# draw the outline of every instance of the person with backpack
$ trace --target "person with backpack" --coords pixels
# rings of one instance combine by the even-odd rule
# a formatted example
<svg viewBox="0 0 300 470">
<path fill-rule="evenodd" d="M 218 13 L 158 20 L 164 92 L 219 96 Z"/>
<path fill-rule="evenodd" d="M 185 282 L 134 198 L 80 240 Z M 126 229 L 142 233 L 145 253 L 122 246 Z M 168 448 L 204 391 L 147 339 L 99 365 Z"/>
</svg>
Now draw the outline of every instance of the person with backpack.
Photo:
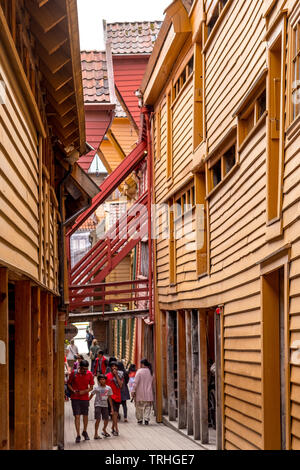
<svg viewBox="0 0 300 470">
<path fill-rule="evenodd" d="M 74 342 L 74 339 L 71 339 L 70 343 L 67 348 L 67 361 L 70 368 L 72 369 L 77 355 L 78 355 L 78 349 Z"/>
<path fill-rule="evenodd" d="M 100 351 L 100 345 L 99 347 L 97 339 L 93 339 L 92 344 L 90 348 L 89 355 L 91 359 L 91 369 L 92 373 L 94 371 L 94 367 L 96 359 L 98 355 L 99 349 Z"/>
<path fill-rule="evenodd" d="M 117 363 L 119 371 L 123 372 L 123 384 L 121 390 L 121 403 L 123 410 L 124 418 L 124 422 L 128 422 L 127 415 L 127 402 L 130 398 L 130 396 L 128 388 L 129 377 L 127 372 L 125 369 L 123 362 L 120 361 Z"/>
<path fill-rule="evenodd" d="M 92 344 L 93 338 L 94 340 L 94 335 L 90 331 L 88 327 L 87 326 L 86 333 L 86 340 L 88 348 L 88 353 L 90 353 L 90 349 Z"/>
<path fill-rule="evenodd" d="M 104 352 L 101 350 L 98 351 L 98 356 L 95 360 L 94 364 L 93 373 L 94 376 L 97 376 L 102 374 L 105 375 L 107 370 L 107 366 L 108 362 L 106 357 L 104 356 Z"/>
<path fill-rule="evenodd" d="M 71 393 L 71 400 L 73 413 L 75 420 L 75 426 L 77 434 L 75 442 L 79 443 L 81 439 L 80 432 L 80 416 L 83 415 L 83 430 L 82 435 L 86 441 L 90 439 L 87 432 L 88 421 L 89 401 L 89 394 L 93 389 L 94 385 L 94 381 L 93 374 L 88 370 L 89 364 L 87 360 L 82 360 L 79 365 L 78 371 L 73 370 L 69 378 L 68 383 L 68 387 Z"/>
</svg>

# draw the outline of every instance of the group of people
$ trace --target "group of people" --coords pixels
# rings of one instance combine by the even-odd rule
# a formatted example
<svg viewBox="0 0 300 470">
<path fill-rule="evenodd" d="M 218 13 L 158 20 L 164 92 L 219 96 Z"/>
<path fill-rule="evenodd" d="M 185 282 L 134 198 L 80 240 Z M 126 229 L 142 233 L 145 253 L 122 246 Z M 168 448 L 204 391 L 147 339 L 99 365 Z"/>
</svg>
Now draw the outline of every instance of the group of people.
<svg viewBox="0 0 300 470">
<path fill-rule="evenodd" d="M 77 353 L 73 345 L 75 355 L 72 369 L 66 381 L 66 395 L 70 395 L 76 430 L 76 443 L 81 442 L 80 427 L 80 416 L 83 415 L 83 430 L 82 435 L 85 440 L 90 440 L 87 432 L 89 403 L 94 397 L 95 419 L 95 430 L 94 439 L 101 439 L 99 432 L 99 426 L 102 417 L 103 423 L 102 434 L 105 438 L 119 435 L 120 406 L 122 405 L 124 418 L 124 422 L 128 422 L 127 413 L 127 399 L 135 402 L 137 423 L 148 425 L 150 421 L 150 417 L 153 400 L 153 373 L 151 364 L 145 359 L 141 359 L 141 366 L 137 371 L 134 363 L 126 370 L 123 362 L 114 357 L 106 358 L 95 339 L 90 348 L 89 355 L 91 359 L 91 370 L 89 370 L 89 362 Z M 107 429 L 110 415 L 112 420 L 111 435 Z M 95 387 L 95 377 L 97 382 Z"/>
</svg>

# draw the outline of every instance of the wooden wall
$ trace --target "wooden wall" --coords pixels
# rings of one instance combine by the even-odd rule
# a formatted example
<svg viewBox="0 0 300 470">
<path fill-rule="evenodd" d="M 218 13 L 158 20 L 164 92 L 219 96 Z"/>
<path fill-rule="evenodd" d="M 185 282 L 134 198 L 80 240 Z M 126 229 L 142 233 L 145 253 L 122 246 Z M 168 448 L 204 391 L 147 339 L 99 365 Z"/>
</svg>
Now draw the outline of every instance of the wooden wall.
<svg viewBox="0 0 300 470">
<path fill-rule="evenodd" d="M 166 239 L 157 241 L 157 270 L 159 307 L 163 310 L 170 310 L 212 308 L 224 303 L 222 327 L 223 360 L 221 366 L 223 386 L 222 406 L 223 412 L 223 445 L 225 449 L 264 449 L 264 417 L 262 390 L 263 379 L 261 262 L 278 251 L 290 246 L 289 277 L 285 286 L 288 298 L 286 325 L 288 329 L 286 359 L 288 365 L 287 410 L 291 417 L 290 448 L 300 449 L 300 366 L 288 356 L 295 350 L 300 339 L 300 263 L 299 180 L 300 176 L 299 153 L 300 117 L 291 124 L 288 113 L 289 90 L 287 86 L 285 101 L 285 149 L 283 175 L 282 236 L 271 239 L 267 235 L 266 197 L 267 173 L 267 127 L 265 118 L 239 153 L 239 164 L 235 171 L 208 199 L 209 246 L 208 250 L 210 275 L 196 279 L 196 267 L 186 251 L 182 258 L 182 263 L 177 263 L 177 283 L 173 288 L 169 281 L 169 245 Z M 217 147 L 237 121 L 234 113 L 245 97 L 250 88 L 267 66 L 267 58 L 265 38 L 266 22 L 262 14 L 264 0 L 242 2 L 232 0 L 227 12 L 205 51 L 205 106 L 206 128 L 205 157 Z M 192 138 L 192 83 L 180 96 L 173 109 L 173 183 L 168 185 L 166 174 L 167 134 L 167 112 L 165 95 L 169 80 L 154 107 L 156 112 L 160 110 L 161 120 L 154 120 L 154 139 L 155 197 L 156 203 L 167 201 L 180 186 L 179 181 L 188 184 L 193 177 L 191 167 L 193 159 Z M 290 9 L 291 21 L 299 21 L 299 12 L 296 8 L 296 2 L 290 1 L 285 3 Z M 284 2 L 278 1 L 269 21 L 274 20 Z M 290 78 L 288 49 L 286 69 L 287 85 Z M 173 79 L 178 69 L 177 60 L 169 79 Z"/>
<path fill-rule="evenodd" d="M 58 205 L 54 191 L 50 188 L 50 174 L 42 163 L 43 153 L 45 147 L 38 138 L 36 130 L 29 116 L 19 88 L 16 82 L 5 51 L 1 48 L 0 79 L 6 83 L 6 97 L 5 104 L 0 106 L 0 117 L 1 121 L 0 136 L 0 249 L 0 262 L 13 269 L 15 268 L 32 279 L 39 281 L 45 286 L 58 292 L 58 262 L 57 221 Z"/>
</svg>

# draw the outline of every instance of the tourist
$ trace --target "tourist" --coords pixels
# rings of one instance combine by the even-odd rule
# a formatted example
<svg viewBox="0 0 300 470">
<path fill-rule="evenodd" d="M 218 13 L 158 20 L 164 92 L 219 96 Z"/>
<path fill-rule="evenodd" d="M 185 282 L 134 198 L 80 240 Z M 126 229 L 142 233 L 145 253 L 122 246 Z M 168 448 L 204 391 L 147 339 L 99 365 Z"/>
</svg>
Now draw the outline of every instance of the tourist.
<svg viewBox="0 0 300 470">
<path fill-rule="evenodd" d="M 141 367 L 136 373 L 132 389 L 132 396 L 135 400 L 136 410 L 136 416 L 138 424 L 143 424 L 143 418 L 145 425 L 149 425 L 150 418 L 151 408 L 153 400 L 153 376 L 152 367 L 150 363 L 145 359 L 141 359 Z"/>
<path fill-rule="evenodd" d="M 111 364 L 111 371 L 107 375 L 107 385 L 111 387 L 113 392 L 112 399 L 112 408 L 111 412 L 112 418 L 112 433 L 115 437 L 119 435 L 118 426 L 118 417 L 119 409 L 121 402 L 121 392 L 123 381 L 123 373 L 120 371 L 118 371 L 118 367 L 116 362 Z"/>
<path fill-rule="evenodd" d="M 99 347 L 97 339 L 93 339 L 92 344 L 90 348 L 89 353 L 91 360 L 91 370 L 93 373 L 94 369 L 95 361 L 97 357 L 98 353 L 99 349 L 100 351 L 100 345 Z"/>
<path fill-rule="evenodd" d="M 101 415 L 104 423 L 102 431 L 102 435 L 105 437 L 110 437 L 110 435 L 107 431 L 108 419 L 109 421 L 108 403 L 109 401 L 111 410 L 113 409 L 112 401 L 111 397 L 113 394 L 112 390 L 110 386 L 106 385 L 106 376 L 102 374 L 97 377 L 98 382 L 98 386 L 92 391 L 90 395 L 90 399 L 95 395 L 96 395 L 94 404 L 95 408 L 95 432 L 94 439 L 101 439 L 98 433 L 99 426 L 101 418 Z"/>
<path fill-rule="evenodd" d="M 71 392 L 71 398 L 73 414 L 75 419 L 75 426 L 77 434 L 76 441 L 74 442 L 79 443 L 81 439 L 80 434 L 80 416 L 83 415 L 83 427 L 84 427 L 82 435 L 86 441 L 90 439 L 87 432 L 88 421 L 89 399 L 89 394 L 93 389 L 94 383 L 94 379 L 92 373 L 88 369 L 89 364 L 87 360 L 80 361 L 80 366 L 78 372 L 74 371 L 73 370 L 68 381 L 68 387 Z"/>
<path fill-rule="evenodd" d="M 128 374 L 129 379 L 128 384 L 129 392 L 131 396 L 133 390 L 132 390 L 135 377 L 136 373 L 136 366 L 135 364 L 131 364 L 127 372 Z"/>
<path fill-rule="evenodd" d="M 78 354 L 78 349 L 74 342 L 74 339 L 71 339 L 70 343 L 67 347 L 67 361 L 70 368 L 72 371 L 75 360 L 75 356 L 79 355 Z"/>
<path fill-rule="evenodd" d="M 124 418 L 124 422 L 128 422 L 127 415 L 127 402 L 130 398 L 129 390 L 128 389 L 128 385 L 129 377 L 127 372 L 125 369 L 123 362 L 119 362 L 117 363 L 119 371 L 123 372 L 123 384 L 121 390 L 121 403 L 123 410 Z"/>
<path fill-rule="evenodd" d="M 73 366 L 73 370 L 77 372 L 78 372 L 78 371 L 80 364 L 81 361 L 85 359 L 84 358 L 82 355 L 78 355 L 76 356 L 75 357 L 75 361 Z"/>
<path fill-rule="evenodd" d="M 111 365 L 112 363 L 116 363 L 118 362 L 117 358 L 113 357 L 110 357 L 108 361 L 108 362 L 105 374 L 109 374 L 107 373 L 111 372 Z"/>
<path fill-rule="evenodd" d="M 90 350 L 94 336 L 92 333 L 93 332 L 89 330 L 89 327 L 87 327 L 86 332 L 86 340 L 88 348 L 88 352 L 89 354 Z"/>
<path fill-rule="evenodd" d="M 106 374 L 107 366 L 108 362 L 106 357 L 104 356 L 104 352 L 101 350 L 98 351 L 98 356 L 95 361 L 94 364 L 93 372 L 94 376 L 97 376 L 101 374 L 105 375 Z"/>
</svg>

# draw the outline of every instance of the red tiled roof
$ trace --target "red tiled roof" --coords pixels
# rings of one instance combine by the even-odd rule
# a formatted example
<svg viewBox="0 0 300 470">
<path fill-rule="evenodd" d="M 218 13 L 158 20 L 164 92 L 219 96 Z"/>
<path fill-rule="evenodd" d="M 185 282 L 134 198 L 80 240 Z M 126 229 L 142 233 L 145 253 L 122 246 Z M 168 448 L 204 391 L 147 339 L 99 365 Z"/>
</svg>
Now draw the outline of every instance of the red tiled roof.
<svg viewBox="0 0 300 470">
<path fill-rule="evenodd" d="M 79 230 L 81 231 L 94 230 L 96 228 L 97 224 L 94 218 L 90 217 L 81 225 Z"/>
<path fill-rule="evenodd" d="M 108 81 L 108 76 L 106 58 L 106 53 L 99 51 L 81 51 L 81 58 L 83 83 L 84 103 L 110 103 L 110 93 Z"/>
<path fill-rule="evenodd" d="M 145 21 L 143 22 L 108 23 L 106 24 L 107 31 L 107 39 L 111 44 L 112 54 L 151 54 L 153 47 L 162 23 L 161 21 Z"/>
</svg>

